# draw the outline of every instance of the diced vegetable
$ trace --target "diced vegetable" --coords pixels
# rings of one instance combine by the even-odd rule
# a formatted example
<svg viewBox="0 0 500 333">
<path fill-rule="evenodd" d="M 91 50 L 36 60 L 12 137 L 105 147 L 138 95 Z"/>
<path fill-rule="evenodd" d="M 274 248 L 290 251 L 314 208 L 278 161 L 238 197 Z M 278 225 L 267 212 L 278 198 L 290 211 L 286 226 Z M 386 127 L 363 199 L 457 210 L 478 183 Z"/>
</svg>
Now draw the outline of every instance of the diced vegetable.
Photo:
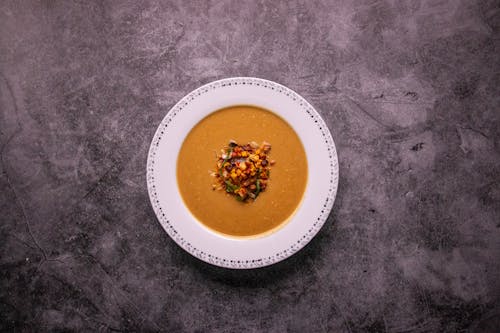
<svg viewBox="0 0 500 333">
<path fill-rule="evenodd" d="M 235 140 L 230 140 L 227 147 L 221 150 L 221 154 L 217 156 L 216 165 L 218 172 L 212 174 L 217 182 L 211 187 L 215 190 L 224 190 L 229 194 L 234 196 L 238 201 L 247 202 L 253 201 L 266 189 L 270 171 L 270 167 L 275 164 L 274 160 L 268 161 L 268 155 L 271 149 L 271 145 L 265 141 L 260 145 L 253 141 L 244 145 L 239 145 Z"/>
</svg>

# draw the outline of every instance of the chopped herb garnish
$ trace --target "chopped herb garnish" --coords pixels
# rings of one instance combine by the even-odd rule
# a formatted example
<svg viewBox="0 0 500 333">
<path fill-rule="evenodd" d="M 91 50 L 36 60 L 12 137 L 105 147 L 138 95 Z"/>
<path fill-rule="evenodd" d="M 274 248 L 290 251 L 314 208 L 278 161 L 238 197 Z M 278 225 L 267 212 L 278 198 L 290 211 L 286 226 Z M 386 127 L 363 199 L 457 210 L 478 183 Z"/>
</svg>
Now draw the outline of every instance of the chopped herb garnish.
<svg viewBox="0 0 500 333">
<path fill-rule="evenodd" d="M 232 147 L 226 152 L 226 156 L 222 164 L 222 167 L 219 168 L 219 173 L 222 177 L 223 168 L 224 164 L 230 159 L 232 154 L 233 149 Z"/>
<path fill-rule="evenodd" d="M 261 180 L 260 179 L 261 169 L 258 169 L 257 173 L 256 188 L 254 201 L 257 198 L 261 191 L 261 188 L 260 184 Z M 269 174 L 269 170 L 267 170 L 267 175 Z"/>
<path fill-rule="evenodd" d="M 235 192 L 238 188 L 239 187 L 231 183 L 231 181 L 227 180 L 225 182 L 226 186 L 226 190 L 228 193 Z"/>
<path fill-rule="evenodd" d="M 268 156 L 271 149 L 271 144 L 265 142 L 260 145 L 254 142 L 243 145 L 239 145 L 236 141 L 230 140 L 227 147 L 221 150 L 221 155 L 217 157 L 217 168 L 218 172 L 213 174 L 216 178 L 216 182 L 213 186 L 214 189 L 223 189 L 229 194 L 234 195 L 238 201 L 249 202 L 256 199 L 266 188 L 270 173 L 271 166 L 275 164 L 274 160 L 268 160 Z"/>
</svg>

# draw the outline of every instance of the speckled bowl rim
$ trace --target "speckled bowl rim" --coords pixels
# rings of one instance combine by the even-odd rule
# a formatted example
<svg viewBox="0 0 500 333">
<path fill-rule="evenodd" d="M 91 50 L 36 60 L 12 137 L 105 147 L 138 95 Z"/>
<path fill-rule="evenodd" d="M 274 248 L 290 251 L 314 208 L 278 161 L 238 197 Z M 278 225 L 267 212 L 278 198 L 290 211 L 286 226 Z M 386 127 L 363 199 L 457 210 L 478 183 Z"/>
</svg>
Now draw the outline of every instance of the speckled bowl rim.
<svg viewBox="0 0 500 333">
<path fill-rule="evenodd" d="M 160 223 L 169 236 L 182 248 L 195 257 L 210 264 L 226 268 L 245 269 L 264 267 L 286 259 L 304 247 L 319 231 L 327 219 L 332 208 L 337 193 L 339 172 L 336 148 L 331 134 L 326 124 L 317 111 L 302 97 L 291 89 L 272 81 L 250 77 L 236 77 L 218 80 L 204 85 L 191 92 L 174 105 L 163 119 L 152 140 L 147 158 L 147 185 L 151 204 Z M 308 182 L 302 202 L 288 223 L 277 231 L 267 236 L 247 239 L 239 239 L 223 236 L 208 229 L 195 219 L 183 202 L 177 186 L 175 167 L 178 153 L 185 137 L 196 123 L 211 113 L 224 107 L 240 104 L 255 105 L 271 110 L 289 122 L 301 139 L 306 151 L 308 162 Z"/>
</svg>

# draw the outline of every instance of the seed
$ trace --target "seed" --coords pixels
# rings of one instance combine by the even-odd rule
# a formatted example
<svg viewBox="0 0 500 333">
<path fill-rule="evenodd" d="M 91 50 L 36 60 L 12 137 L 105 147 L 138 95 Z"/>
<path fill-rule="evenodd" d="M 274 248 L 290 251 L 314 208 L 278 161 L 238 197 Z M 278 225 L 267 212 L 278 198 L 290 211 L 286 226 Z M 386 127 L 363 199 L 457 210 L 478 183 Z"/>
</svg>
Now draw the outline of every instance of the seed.
<svg viewBox="0 0 500 333">
<path fill-rule="evenodd" d="M 265 159 L 261 161 L 261 165 L 264 167 L 268 164 L 267 159 L 266 161 Z"/>
</svg>

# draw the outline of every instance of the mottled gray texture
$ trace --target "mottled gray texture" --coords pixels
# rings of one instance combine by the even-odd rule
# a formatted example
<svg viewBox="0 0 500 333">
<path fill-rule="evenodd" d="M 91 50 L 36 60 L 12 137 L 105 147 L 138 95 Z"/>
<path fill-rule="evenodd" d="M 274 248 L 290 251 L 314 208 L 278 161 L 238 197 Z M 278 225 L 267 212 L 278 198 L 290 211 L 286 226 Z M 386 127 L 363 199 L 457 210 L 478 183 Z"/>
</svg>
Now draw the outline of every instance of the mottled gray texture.
<svg viewBox="0 0 500 333">
<path fill-rule="evenodd" d="M 0 6 L 0 168 L 0 330 L 41 331 L 294 332 L 494 332 L 500 325 L 500 20 L 499 1 L 257 1 L 180 1 L 173 2 L 1 1 Z M 164 233 L 149 204 L 145 175 L 148 146 L 157 126 L 170 107 L 187 92 L 211 80 L 233 76 L 257 76 L 285 84 L 307 98 L 327 121 L 339 151 L 341 179 L 334 209 L 322 231 L 304 250 L 279 265 L 252 271 L 234 271 L 208 266 L 183 251 Z"/>
</svg>

